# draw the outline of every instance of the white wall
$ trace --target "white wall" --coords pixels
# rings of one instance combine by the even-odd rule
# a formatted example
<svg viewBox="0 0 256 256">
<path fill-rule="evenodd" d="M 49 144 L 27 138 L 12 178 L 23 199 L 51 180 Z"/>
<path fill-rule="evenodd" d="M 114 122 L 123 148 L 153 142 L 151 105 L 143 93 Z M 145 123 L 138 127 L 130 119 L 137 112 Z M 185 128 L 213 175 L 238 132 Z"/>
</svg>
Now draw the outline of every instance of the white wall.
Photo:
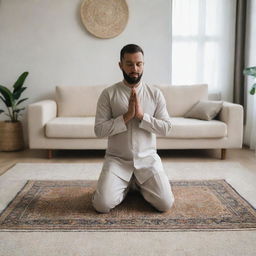
<svg viewBox="0 0 256 256">
<path fill-rule="evenodd" d="M 145 51 L 145 65 L 144 80 L 153 83 L 170 83 L 171 49 L 171 0 L 126 0 L 129 7 L 129 19 L 126 29 L 118 36 L 112 39 L 99 39 L 88 33 L 81 23 L 79 10 L 82 0 L 0 0 L 0 84 L 7 86 L 12 84 L 23 71 L 29 71 L 30 73 L 26 81 L 28 88 L 23 95 L 29 97 L 27 104 L 42 99 L 47 98 L 52 95 L 56 85 L 81 85 L 112 84 L 122 79 L 122 74 L 118 67 L 120 49 L 126 44 L 131 43 L 139 44 Z M 2 114 L 0 119 L 5 119 Z"/>
<path fill-rule="evenodd" d="M 245 66 L 247 67 L 252 66 L 256 66 L 256 14 L 256 0 L 249 0 L 247 8 L 247 15 L 246 48 L 246 59 Z M 249 94 L 253 81 L 252 77 L 246 77 L 245 82 L 246 93 L 247 97 L 247 101 L 246 108 L 247 108 L 246 121 L 244 139 L 245 144 L 250 146 L 250 148 L 255 148 L 256 142 L 256 132 L 255 134 L 256 128 L 256 95 L 253 96 Z"/>
</svg>

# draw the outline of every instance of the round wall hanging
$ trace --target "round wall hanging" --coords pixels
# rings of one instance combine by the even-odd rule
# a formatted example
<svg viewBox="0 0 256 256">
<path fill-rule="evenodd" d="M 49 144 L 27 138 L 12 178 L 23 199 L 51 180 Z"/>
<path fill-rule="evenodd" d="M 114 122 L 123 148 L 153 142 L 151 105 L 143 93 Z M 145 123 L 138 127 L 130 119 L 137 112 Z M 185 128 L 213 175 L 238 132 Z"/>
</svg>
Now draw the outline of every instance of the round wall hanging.
<svg viewBox="0 0 256 256">
<path fill-rule="evenodd" d="M 124 29 L 128 21 L 129 12 L 127 4 L 125 0 L 84 0 L 81 5 L 81 16 L 83 24 L 90 33 L 99 38 L 111 38 L 115 37 L 121 33 Z"/>
</svg>

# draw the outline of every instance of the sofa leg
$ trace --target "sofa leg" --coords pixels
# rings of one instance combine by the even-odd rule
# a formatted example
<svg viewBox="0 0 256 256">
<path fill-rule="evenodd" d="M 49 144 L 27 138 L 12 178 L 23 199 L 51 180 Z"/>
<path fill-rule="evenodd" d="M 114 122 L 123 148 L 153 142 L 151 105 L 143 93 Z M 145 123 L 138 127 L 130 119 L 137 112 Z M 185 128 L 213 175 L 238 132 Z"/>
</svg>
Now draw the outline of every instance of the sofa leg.
<svg viewBox="0 0 256 256">
<path fill-rule="evenodd" d="M 226 149 L 222 148 L 221 151 L 221 160 L 225 160 L 226 158 Z"/>
<path fill-rule="evenodd" d="M 47 151 L 48 155 L 48 159 L 51 159 L 53 156 L 53 150 L 49 149 Z"/>
</svg>

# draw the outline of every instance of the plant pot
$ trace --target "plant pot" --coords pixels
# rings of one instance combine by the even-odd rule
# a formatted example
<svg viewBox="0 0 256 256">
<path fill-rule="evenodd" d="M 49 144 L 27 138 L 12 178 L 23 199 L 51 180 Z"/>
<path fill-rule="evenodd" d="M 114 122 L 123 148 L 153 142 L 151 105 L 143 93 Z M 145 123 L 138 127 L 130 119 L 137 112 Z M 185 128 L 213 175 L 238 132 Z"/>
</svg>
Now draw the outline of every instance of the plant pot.
<svg viewBox="0 0 256 256">
<path fill-rule="evenodd" d="M 0 124 L 0 151 L 16 151 L 21 150 L 24 148 L 24 144 L 23 133 L 22 123 L 20 122 L 1 121 Z"/>
</svg>

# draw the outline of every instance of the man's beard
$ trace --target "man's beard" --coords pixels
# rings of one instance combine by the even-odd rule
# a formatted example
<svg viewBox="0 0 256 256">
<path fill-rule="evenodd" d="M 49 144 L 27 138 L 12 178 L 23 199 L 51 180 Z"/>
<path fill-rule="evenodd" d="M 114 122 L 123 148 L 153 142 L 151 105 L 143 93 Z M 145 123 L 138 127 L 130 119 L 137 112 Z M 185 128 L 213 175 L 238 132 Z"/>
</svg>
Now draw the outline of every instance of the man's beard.
<svg viewBox="0 0 256 256">
<path fill-rule="evenodd" d="M 131 77 L 127 74 L 126 74 L 124 70 L 122 70 L 125 81 L 129 84 L 138 84 L 140 81 L 143 74 L 144 73 L 139 74 L 140 73 L 135 73 L 139 75 L 137 76 L 139 77 Z"/>
</svg>

